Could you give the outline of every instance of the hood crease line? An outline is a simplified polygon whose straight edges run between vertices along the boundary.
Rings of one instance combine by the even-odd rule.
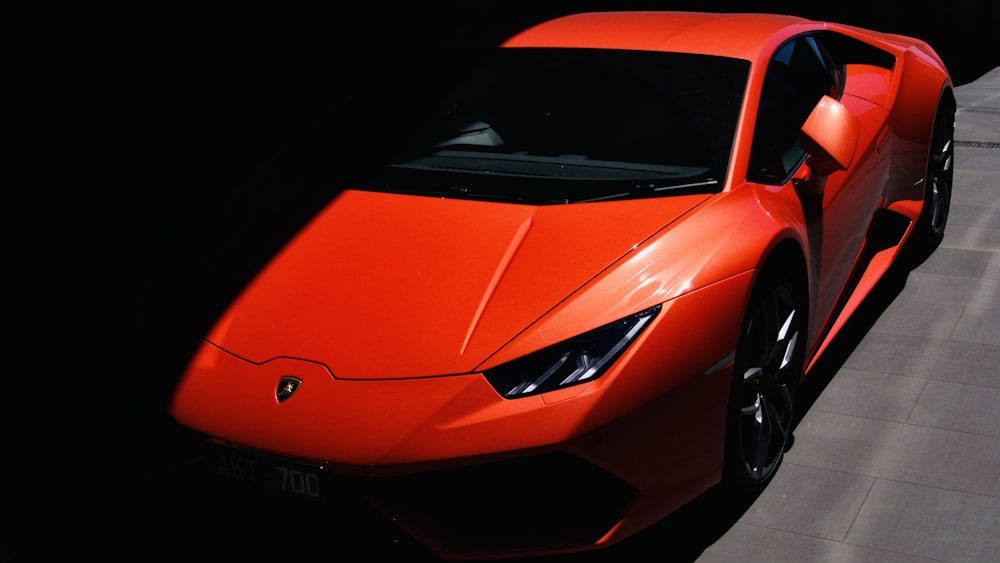
[[[460,350],[460,354],[464,354],[487,306],[495,293],[500,281],[512,262],[514,257],[530,230],[533,220],[530,216],[521,225],[511,240],[488,285],[473,317]]]

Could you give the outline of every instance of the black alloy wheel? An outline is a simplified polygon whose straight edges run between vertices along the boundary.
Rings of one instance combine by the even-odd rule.
[[[727,431],[727,470],[730,483],[746,493],[757,493],[769,482],[779,467],[792,432],[795,393],[802,373],[803,363],[805,308],[801,306],[798,295],[791,284],[784,279],[765,276],[753,293],[737,351]]]
[[[955,109],[946,101],[941,103],[937,112],[930,143],[927,171],[925,179],[925,198],[924,209],[918,223],[918,236],[923,238],[923,243],[932,248],[937,246],[943,238],[950,208],[954,170],[954,139]]]

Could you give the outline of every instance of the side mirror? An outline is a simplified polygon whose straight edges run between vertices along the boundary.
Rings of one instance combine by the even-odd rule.
[[[859,119],[846,106],[829,96],[823,96],[804,123],[801,129],[800,143],[809,154],[808,163],[813,173],[820,176],[827,176],[835,171],[847,169],[851,163],[859,139],[860,125]]]

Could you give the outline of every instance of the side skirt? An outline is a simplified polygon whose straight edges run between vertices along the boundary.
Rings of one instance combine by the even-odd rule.
[[[906,200],[897,202],[878,212],[852,273],[848,279],[835,306],[829,322],[821,334],[818,345],[811,355],[804,373],[808,373],[848,320],[900,256],[919,216],[923,201]]]

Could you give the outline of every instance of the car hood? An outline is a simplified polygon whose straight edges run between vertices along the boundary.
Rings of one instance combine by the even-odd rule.
[[[536,206],[348,190],[342,192],[293,239],[250,283],[209,334],[208,341],[255,364],[286,356],[321,363],[338,379],[393,379],[469,373],[540,317],[669,223],[709,197],[703,194],[581,204]],[[581,324],[580,332],[594,327]]]

